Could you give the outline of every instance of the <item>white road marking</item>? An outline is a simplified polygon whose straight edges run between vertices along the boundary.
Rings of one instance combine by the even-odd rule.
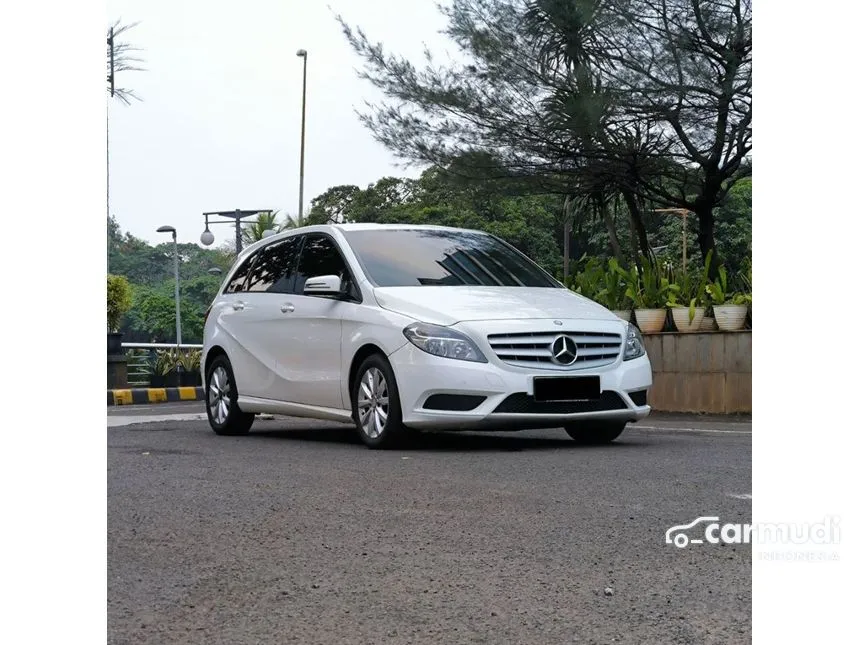
[[[727,496],[734,498],[744,500],[752,500],[752,494],[748,493],[749,494],[731,494],[731,493]]]
[[[629,429],[656,430],[663,431],[701,433],[715,433],[738,434],[751,434],[751,430],[728,430],[701,428],[667,427],[669,426],[654,426],[642,425],[637,423],[629,425]]]
[[[107,427],[116,427],[144,423],[171,421],[197,421],[206,420],[206,414],[195,414],[148,415],[132,416],[107,416]]]

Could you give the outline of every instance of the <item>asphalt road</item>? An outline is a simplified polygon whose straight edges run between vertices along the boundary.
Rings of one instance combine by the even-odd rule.
[[[683,550],[664,543],[665,529],[709,514],[739,524],[751,520],[751,438],[748,421],[654,416],[629,429],[613,446],[579,447],[561,430],[484,434],[427,434],[403,451],[367,451],[344,425],[300,419],[258,420],[248,438],[217,437],[204,422],[177,416],[165,421],[108,428],[108,643],[303,643],[491,643],[743,643],[751,641],[751,554],[749,545],[691,545]],[[122,424],[144,419],[132,415],[200,414],[202,403],[110,408],[109,421]]]

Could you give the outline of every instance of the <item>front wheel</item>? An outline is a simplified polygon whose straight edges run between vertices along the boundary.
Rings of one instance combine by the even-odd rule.
[[[374,354],[365,359],[358,368],[352,387],[353,418],[362,441],[370,448],[387,448],[395,446],[403,437],[405,430],[402,424],[402,416],[397,385],[390,364],[381,354]]]
[[[626,422],[605,422],[601,423],[587,422],[580,424],[571,424],[564,427],[568,435],[579,443],[590,445],[608,444],[620,436],[626,427]]]
[[[250,413],[245,413],[240,410],[237,403],[238,395],[231,364],[226,355],[219,355],[211,363],[206,374],[206,406],[209,423],[214,432],[219,435],[243,435],[248,433],[254,421],[255,415]]]

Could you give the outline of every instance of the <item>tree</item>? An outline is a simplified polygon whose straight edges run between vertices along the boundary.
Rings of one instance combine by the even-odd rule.
[[[145,71],[138,65],[144,62],[135,52],[141,52],[140,48],[131,45],[120,38],[129,30],[140,23],[123,24],[118,20],[108,29],[107,36],[107,89],[110,96],[118,98],[122,102],[128,105],[132,99],[141,100],[132,89],[116,86],[116,76],[118,72],[137,71]]]
[[[350,221],[350,208],[356,196],[361,190],[355,185],[342,185],[330,188],[325,192],[315,198],[311,202],[311,209],[308,217],[307,224],[312,225],[317,224],[340,223]]]
[[[119,329],[122,318],[131,307],[132,302],[130,285],[127,279],[123,276],[107,274],[107,318],[108,330],[116,333]]]
[[[735,181],[747,174],[745,161],[751,151],[751,10],[749,0],[538,0],[527,4],[514,0],[455,0],[444,10],[449,22],[446,32],[467,58],[463,63],[436,64],[428,51],[424,69],[391,54],[339,18],[349,43],[366,62],[362,77],[374,83],[389,99],[361,117],[376,138],[404,159],[458,169],[465,177],[508,179],[525,191],[575,195],[602,217],[616,255],[622,242],[609,226],[617,198],[622,200],[638,254],[651,254],[645,215],[654,205],[687,207],[698,215],[698,241],[703,254],[715,248],[714,214]],[[451,161],[466,156],[478,161],[482,153],[491,163],[455,166]]]
[[[256,220],[251,223],[243,227],[241,232],[243,243],[249,245],[262,239],[266,230],[272,230],[277,233],[284,229],[283,225],[277,223],[278,210],[269,212],[262,212],[258,214]]]

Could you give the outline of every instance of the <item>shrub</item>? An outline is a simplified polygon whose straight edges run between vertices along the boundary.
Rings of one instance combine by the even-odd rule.
[[[118,332],[122,318],[132,305],[131,288],[127,279],[123,276],[107,274],[107,320],[109,331]]]

